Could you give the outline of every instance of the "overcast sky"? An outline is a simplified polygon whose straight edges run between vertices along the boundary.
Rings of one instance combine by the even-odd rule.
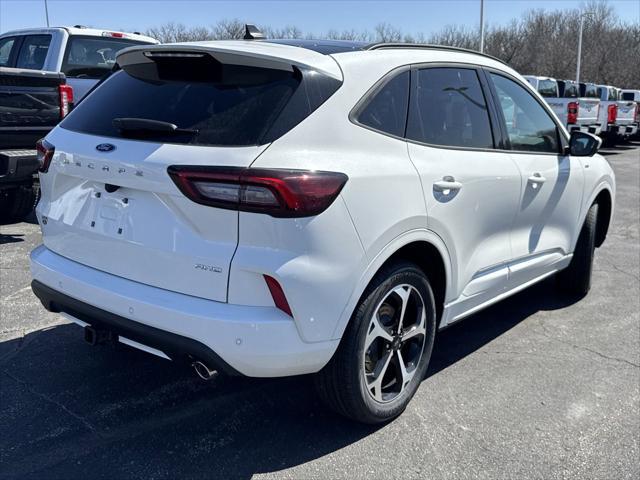
[[[322,33],[330,29],[343,30],[371,30],[379,22],[387,22],[407,33],[423,32],[426,36],[446,25],[461,24],[475,28],[479,23],[479,0],[365,1],[330,1],[308,0],[270,1],[154,0],[48,0],[50,25],[55,26],[80,24],[106,29],[141,30],[171,21],[183,23],[189,26],[207,26],[225,18],[237,18],[246,22],[281,27],[289,24],[297,26],[305,32]],[[580,7],[585,3],[580,0],[485,0],[485,17],[488,24],[503,24],[533,8],[540,8],[549,10]],[[46,26],[44,0],[0,0],[0,33],[19,28]],[[640,23],[640,0],[608,0],[621,18]]]

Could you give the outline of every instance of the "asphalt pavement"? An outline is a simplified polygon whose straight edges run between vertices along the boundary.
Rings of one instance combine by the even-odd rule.
[[[203,383],[188,369],[122,345],[93,347],[83,342],[81,329],[44,310],[29,289],[28,253],[42,241],[36,221],[0,226],[0,478],[106,478],[228,478],[463,479],[470,478],[611,479],[640,478],[640,143],[603,150],[617,174],[618,190],[615,218],[604,246],[596,251],[593,285],[590,295],[576,302],[557,292],[553,280],[545,281],[438,334],[429,372],[406,412],[395,421],[380,427],[363,426],[344,419],[327,410],[315,395],[309,377],[263,380],[224,377]]]

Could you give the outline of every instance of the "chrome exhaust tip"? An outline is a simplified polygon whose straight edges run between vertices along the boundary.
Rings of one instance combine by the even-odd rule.
[[[214,378],[218,375],[218,371],[216,370],[209,369],[202,361],[196,361],[191,364],[197,375],[202,379],[206,381],[210,380]]]

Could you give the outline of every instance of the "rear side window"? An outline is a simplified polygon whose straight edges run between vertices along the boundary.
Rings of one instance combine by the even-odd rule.
[[[12,50],[15,44],[16,38],[14,37],[9,37],[0,40],[0,66],[3,67],[9,66],[10,59]]]
[[[527,90],[515,82],[503,76],[491,73],[490,76],[494,85],[505,121],[511,149],[521,151],[559,153],[559,142],[557,126],[550,116],[545,110]]]
[[[123,39],[105,37],[71,36],[68,42],[63,59],[62,71],[68,77],[96,79],[100,78],[109,72],[115,64],[117,52],[125,48],[144,43]]]
[[[136,138],[157,142],[199,145],[239,146],[259,145],[273,140],[288,131],[305,118],[331,95],[342,83],[317,73],[313,75],[298,70],[288,71],[237,65],[220,64],[207,55],[205,60],[184,61],[168,58],[157,64],[132,65],[115,73],[80,103],[60,125],[65,129],[102,136]],[[169,123],[190,133],[143,132],[122,131],[112,123],[115,118],[129,118],[151,120]]]
[[[357,122],[373,129],[399,137],[403,137],[405,133],[409,95],[410,71],[408,70],[394,76],[380,87],[360,110],[357,116]]]
[[[46,59],[51,39],[51,35],[30,35],[24,37],[24,40],[21,46],[16,63],[17,68],[40,70],[44,67],[44,63]]]
[[[544,97],[558,97],[558,85],[556,81],[546,79],[548,80],[539,80],[538,88],[538,92]]]
[[[425,68],[417,71],[417,85],[413,88],[407,130],[407,138],[428,144],[453,147],[482,148],[493,148],[493,137],[486,103],[476,71],[471,69],[449,68]]]

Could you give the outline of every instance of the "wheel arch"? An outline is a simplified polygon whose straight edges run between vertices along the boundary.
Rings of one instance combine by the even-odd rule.
[[[436,305],[436,318],[439,325],[447,298],[447,292],[451,292],[452,276],[452,267],[449,252],[441,238],[433,232],[426,230],[413,230],[397,237],[378,253],[370,263],[361,278],[341,316],[333,335],[334,339],[341,338],[350,320],[366,289],[379,271],[391,262],[403,260],[415,263],[425,274],[428,278],[434,294]]]
[[[611,193],[607,188],[601,190],[596,196],[593,202],[598,204],[598,212],[596,230],[595,246],[600,247],[605,241],[609,228],[612,217],[613,201]]]

